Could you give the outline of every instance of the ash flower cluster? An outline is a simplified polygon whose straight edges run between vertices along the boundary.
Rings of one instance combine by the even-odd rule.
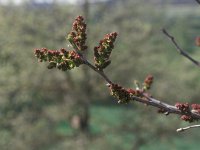
[[[140,90],[130,89],[132,88],[126,89],[121,86],[117,84],[112,84],[110,85],[109,86],[110,90],[110,94],[117,99],[118,99],[118,103],[122,104],[125,103],[129,103],[131,99],[132,100],[133,100],[132,96],[135,96],[142,97],[142,91]]]
[[[149,90],[150,89],[153,82],[153,76],[152,75],[148,75],[145,79],[143,84],[143,88],[146,90]]]
[[[111,62],[109,59],[110,57],[110,55],[114,47],[114,43],[116,39],[117,35],[117,33],[116,32],[112,32],[114,33],[106,34],[103,40],[100,40],[99,45],[99,46],[94,47],[94,56],[95,66],[100,70],[101,70],[107,67]]]
[[[197,119],[191,116],[191,112],[190,107],[188,103],[176,103],[175,105],[180,111],[184,113],[185,114],[181,116],[181,119],[185,121],[192,122],[196,121]],[[200,108],[199,105],[193,104],[191,105],[193,109],[199,109]]]
[[[175,105],[180,111],[185,113],[186,114],[190,113],[190,108],[188,103],[176,103]]]
[[[187,115],[182,115],[181,118],[182,120],[192,123],[190,122],[194,122],[196,119],[191,116]]]
[[[74,51],[68,51],[63,48],[59,50],[49,50],[45,48],[41,48],[43,49],[35,49],[35,55],[41,63],[42,62],[49,62],[48,67],[48,69],[57,68],[63,71],[70,70],[83,64],[83,62],[79,55]]]
[[[100,41],[98,46],[94,47],[94,66],[86,59],[81,51],[85,51],[87,49],[86,42],[87,37],[86,30],[86,24],[82,16],[78,16],[75,20],[73,24],[71,32],[68,34],[67,39],[71,44],[74,50],[69,51],[63,48],[59,50],[49,50],[45,48],[39,49],[35,49],[35,55],[40,62],[48,62],[48,69],[57,68],[63,71],[70,70],[76,67],[79,67],[82,63],[88,66],[96,72],[100,74],[109,84],[110,92],[112,96],[118,99],[118,103],[129,103],[132,99],[148,105],[149,104],[156,107],[161,108],[157,111],[160,113],[163,113],[167,115],[172,112],[173,113],[182,114],[181,119],[185,121],[192,122],[198,120],[200,113],[200,104],[194,104],[190,105],[187,103],[176,103],[176,109],[170,112],[170,107],[168,107],[168,104],[162,103],[155,99],[150,99],[151,96],[152,95],[146,92],[151,88],[154,79],[152,75],[148,75],[145,79],[142,88],[139,83],[140,82],[135,82],[135,89],[127,89],[117,84],[112,83],[112,81],[104,74],[103,69],[107,67],[111,63],[110,56],[112,51],[114,47],[114,43],[118,34],[115,32],[105,35],[104,39]],[[173,37],[168,34],[164,29],[163,31],[173,42],[177,46],[176,42]],[[200,37],[196,37],[196,45],[200,47]],[[142,99],[136,99],[140,97]]]
[[[87,37],[86,30],[86,23],[84,22],[84,18],[82,16],[78,16],[75,20],[72,26],[72,30],[74,31],[72,31],[68,34],[67,38],[72,45],[76,44],[74,45],[81,51],[83,51],[87,49],[86,42]]]
[[[195,42],[196,46],[200,46],[200,37],[196,37]]]
[[[133,92],[134,94],[134,91],[132,91],[128,92],[126,89],[121,86],[117,84],[112,84],[108,87],[110,88],[110,94],[114,97],[118,99],[118,103],[121,103],[119,104],[124,103],[128,103],[130,101],[130,97]]]
[[[196,113],[200,114],[200,104],[193,104],[191,105],[192,109],[191,111],[195,112]]]

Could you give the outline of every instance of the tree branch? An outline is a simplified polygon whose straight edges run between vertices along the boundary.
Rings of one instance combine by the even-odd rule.
[[[181,115],[189,115],[194,118],[196,119],[200,119],[200,115],[194,112],[190,112],[190,114],[186,114],[185,112],[180,111],[177,107],[166,103],[156,99],[152,98],[146,96],[147,99],[138,97],[136,96],[132,96],[132,100],[134,100],[138,102],[145,103],[143,104],[151,105],[151,106],[159,108],[164,110],[164,112],[165,110],[167,114],[171,113]]]
[[[166,29],[162,29],[163,33],[170,39],[176,48],[179,53],[188,59],[192,62],[197,66],[200,67],[200,62],[196,60],[193,58],[188,54],[179,46],[174,37],[167,32]]]
[[[182,115],[186,115],[190,116],[195,119],[200,119],[200,114],[198,114],[194,112],[191,111],[190,114],[180,111],[176,106],[168,104],[159,100],[152,98],[148,96],[142,95],[145,97],[143,98],[137,96],[133,96],[132,95],[131,100],[135,101],[148,105],[164,110],[166,112],[165,114],[173,113],[174,114]],[[112,84],[113,82],[105,75],[103,71],[97,70],[96,67],[95,67],[90,63],[83,57],[82,57],[84,60],[86,65],[99,74],[104,78],[104,80],[108,82],[108,85]]]
[[[197,128],[200,127],[200,125],[191,125],[193,126],[183,127],[185,128],[180,128],[175,131],[179,132],[182,132],[189,129],[193,128]]]
[[[109,86],[111,91],[111,95],[118,99],[120,103],[127,103],[131,101],[135,101],[158,108],[159,108],[159,112],[163,113],[167,115],[171,113],[179,115],[181,115],[181,119],[186,121],[191,122],[198,120],[200,120],[200,104],[194,104],[190,105],[187,103],[176,103],[176,105],[171,105],[151,97],[147,92],[146,94],[146,90],[150,89],[150,87],[153,81],[153,77],[151,76],[150,76],[145,79],[143,88],[137,87],[136,85],[136,89],[126,89],[119,85],[112,82],[103,71],[103,67],[96,67],[96,64],[94,65],[87,60],[84,56],[81,51],[87,49],[84,44],[86,40],[85,30],[77,30],[79,36],[80,35],[85,35],[85,36],[82,36],[82,40],[80,45],[80,41],[77,41],[76,37],[74,37],[74,33],[76,36],[76,33],[72,32],[71,31],[67,38],[71,44],[74,49],[74,50],[79,57],[77,57],[78,60],[80,64],[77,65],[78,67],[81,63],[86,65],[98,74],[108,83],[107,86]],[[65,51],[65,50],[61,49],[61,51],[56,51],[54,54],[51,50],[47,51],[47,49],[36,49],[35,52],[36,57],[37,57],[42,60],[40,61],[45,61],[49,60],[50,65],[53,65],[48,68],[51,69],[57,67],[54,61],[53,64],[52,63],[52,56],[53,56],[58,59],[63,59],[63,57],[59,57],[64,55]],[[197,61],[188,55],[177,43],[174,37],[169,34],[165,29],[162,29],[163,33],[170,39],[175,46],[178,52],[185,57],[191,61],[200,68],[200,62]],[[114,48],[113,47],[113,42],[114,42],[117,35],[116,31],[115,33],[109,34],[108,33],[104,39],[105,41],[109,39],[110,49]],[[77,24],[80,25],[79,28],[84,29],[86,28],[86,24],[84,24],[82,16],[78,16],[78,17],[73,25],[73,28],[77,29]],[[194,125],[196,126],[192,126],[178,129],[177,132],[196,127],[200,125]],[[68,67],[70,69],[74,68],[75,65],[71,67],[67,65],[63,67]],[[99,50],[105,50],[101,42],[99,45],[103,47]],[[102,55],[103,58],[104,56],[106,61],[107,59],[107,54],[106,56]],[[95,54],[95,58],[100,55]],[[60,63],[61,67],[62,67],[63,63],[63,62]],[[113,39],[108,36],[114,36]],[[74,61],[74,59],[70,58],[71,59],[73,59],[69,61]],[[66,68],[63,68],[63,69],[65,72]],[[111,38],[111,42],[110,40],[109,38]],[[58,68],[58,69],[62,69],[62,68]],[[109,54],[110,55],[111,51]],[[67,57],[69,56],[64,56]],[[56,61],[58,60],[53,60]]]
[[[155,107],[156,107],[165,111],[167,115],[168,114],[171,113],[181,115],[188,115],[195,119],[200,119],[200,114],[194,113],[196,112],[190,112],[190,114],[180,111],[176,106],[171,105],[164,102],[161,102],[161,101],[150,97],[143,94],[143,98],[137,96],[133,96],[132,95],[131,100],[135,101],[148,105]],[[78,48],[74,43],[73,46],[76,52],[77,52],[84,62],[85,66],[86,65],[96,72],[107,82],[108,82],[108,86],[113,83],[102,70],[99,70],[94,66],[85,58],[84,57],[80,52],[79,54],[79,50]]]
[[[142,97],[136,96],[131,96],[131,100],[135,101],[148,105],[158,108],[164,111],[166,115],[170,114],[171,113],[181,115],[185,115],[190,116],[194,119],[200,119],[200,114],[198,114],[194,112],[190,111],[188,115],[188,112],[184,112],[177,108],[176,106],[172,105],[166,103],[148,96],[143,93]],[[74,49],[79,55],[82,59],[85,65],[86,65],[92,69],[92,70],[96,72],[108,83],[107,86],[108,86],[114,83],[107,77],[107,75],[102,71],[104,70],[99,70],[86,59],[79,51],[80,51],[76,44],[75,43],[71,43]],[[174,39],[174,37],[173,37],[169,34],[167,32],[164,28],[163,31],[169,38],[170,38],[177,48],[179,52],[185,56],[186,57],[191,59],[188,55],[183,52],[183,51],[178,45]],[[200,68],[200,65],[199,66]]]

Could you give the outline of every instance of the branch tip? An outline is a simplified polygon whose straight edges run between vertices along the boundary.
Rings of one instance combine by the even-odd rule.
[[[191,57],[188,53],[181,48],[173,36],[168,33],[166,29],[163,28],[162,31],[164,34],[165,35],[170,39],[172,43],[176,48],[177,52],[181,53],[179,54],[181,55],[188,59],[189,60],[194,64],[199,67],[200,67],[200,62]]]
[[[183,127],[185,128],[180,128],[176,130],[178,132],[182,132],[189,129],[194,128],[199,128],[200,126],[200,125],[190,125],[192,126]]]

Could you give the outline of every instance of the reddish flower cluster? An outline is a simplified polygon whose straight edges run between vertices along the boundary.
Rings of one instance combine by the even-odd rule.
[[[192,111],[196,113],[200,113],[200,104],[192,104],[191,107],[192,107]]]
[[[116,39],[117,35],[117,33],[115,32],[108,34],[105,35],[104,39],[99,42],[99,46],[95,47],[94,48],[94,55],[95,65],[99,70],[100,68],[100,70],[105,68],[112,62],[109,60],[113,47],[114,49],[114,43]]]
[[[128,103],[130,100],[130,98],[131,94],[129,93],[134,93],[133,91],[129,92],[124,88],[121,86],[117,84],[111,84],[109,87],[111,91],[111,95],[118,99],[118,103]]]
[[[200,37],[196,37],[195,44],[198,46],[200,46]]]
[[[195,121],[196,119],[191,116],[186,115],[182,115],[181,118],[182,120],[190,122],[190,123]]]
[[[185,121],[192,122],[196,120],[198,120],[190,115],[191,113],[190,107],[188,103],[176,103],[176,105],[175,105],[179,110],[185,114],[186,115],[182,115],[181,118],[181,119]],[[197,105],[193,105],[194,109]]]
[[[67,51],[63,48],[58,51],[59,50],[49,50],[45,48],[41,48],[43,49],[35,49],[35,55],[38,59],[40,62],[47,61],[49,62],[48,69],[57,68],[63,71],[69,70],[79,66],[82,64],[83,64],[83,62],[79,55],[74,51]]]
[[[142,95],[143,91],[141,90],[127,89],[127,93],[128,91],[130,95],[132,95],[140,97]]]
[[[152,75],[148,75],[145,79],[143,84],[143,88],[146,90],[150,89],[153,82],[153,76]]]
[[[109,86],[111,93],[111,95],[118,99],[118,103],[128,103],[132,98],[130,97],[135,96],[141,97],[140,96],[142,95],[142,91],[141,90],[127,89],[126,89],[121,86],[117,84],[113,84],[109,85]]]
[[[78,16],[75,20],[73,24],[72,29],[73,31],[69,33],[67,38],[73,46],[74,43],[78,48],[79,50],[83,51],[87,49],[87,48],[86,44],[85,46],[87,37],[86,30],[86,23],[84,22],[84,18],[82,16]]]
[[[175,105],[180,111],[185,113],[186,114],[190,113],[190,108],[188,103],[176,103]]]

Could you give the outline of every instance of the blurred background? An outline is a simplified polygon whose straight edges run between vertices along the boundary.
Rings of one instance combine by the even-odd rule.
[[[181,0],[65,0],[0,0],[0,144],[1,150],[120,150],[170,150],[196,150],[199,146],[199,129],[195,129],[182,133],[175,133],[177,128],[190,125],[180,120],[176,115],[165,116],[157,113],[157,109],[136,103],[124,105],[117,104],[116,100],[109,95],[109,91],[101,77],[86,67],[82,66],[69,72],[64,72],[57,70],[48,70],[45,64],[37,62],[33,52],[34,48],[46,47],[50,49],[59,49],[63,47],[67,48],[69,43],[65,39],[75,17],[79,15],[86,16],[88,27],[88,41],[89,49],[87,54],[88,60],[93,61],[93,48],[105,34],[115,31],[119,33],[112,55],[112,63],[104,72],[115,82],[127,87],[134,87],[133,81],[136,79],[142,82],[146,75],[151,74],[155,77],[155,81],[151,93],[157,98],[171,104],[178,102],[186,102],[198,103],[200,99],[200,69],[178,54],[170,41],[162,34],[161,29],[166,28],[177,40],[181,47],[194,57],[200,60],[200,49],[194,45],[195,36],[199,36],[200,26],[199,22],[200,16],[200,9],[195,1]]]

